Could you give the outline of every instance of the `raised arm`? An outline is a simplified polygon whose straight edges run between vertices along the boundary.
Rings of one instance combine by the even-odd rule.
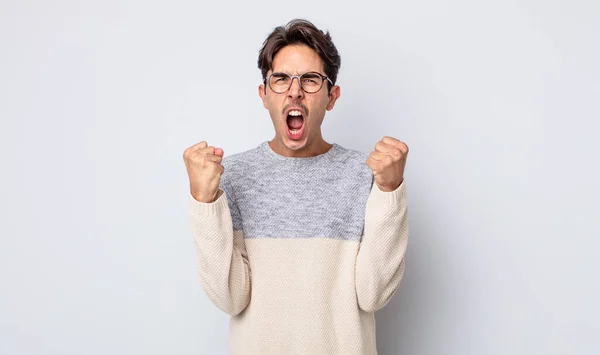
[[[190,191],[188,213],[191,229],[195,240],[197,256],[197,268],[200,281],[206,293],[216,306],[228,314],[235,315],[243,311],[249,303],[251,286],[251,274],[244,239],[239,212],[230,183],[221,159],[223,154],[221,149],[207,146],[205,141],[187,149],[184,158],[190,179]]]
[[[392,137],[386,136],[375,145],[366,162],[373,172],[374,179],[366,207],[365,216],[364,231],[356,261],[355,274],[356,290],[359,307],[364,311],[375,312],[387,304],[398,288],[403,276],[405,268],[405,254],[408,242],[408,202],[404,177],[404,170],[409,147],[404,143]]]

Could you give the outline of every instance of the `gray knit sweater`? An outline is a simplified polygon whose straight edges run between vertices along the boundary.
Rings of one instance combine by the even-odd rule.
[[[404,272],[408,233],[407,196],[405,181],[393,192],[382,192],[373,181],[373,173],[366,163],[368,154],[346,148],[334,143],[330,151],[313,157],[299,158],[281,156],[272,150],[266,140],[254,149],[224,157],[222,164],[225,168],[217,200],[211,203],[201,203],[189,196],[189,216],[197,248],[199,277],[205,292],[218,307],[231,315],[230,338],[230,354],[331,354],[350,355],[377,354],[374,313],[388,303],[400,284]]]

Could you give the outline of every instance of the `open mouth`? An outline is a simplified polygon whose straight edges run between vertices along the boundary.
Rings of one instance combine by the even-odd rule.
[[[299,110],[291,110],[287,116],[287,134],[290,139],[297,140],[301,138],[303,134],[305,125],[305,119],[302,112]]]

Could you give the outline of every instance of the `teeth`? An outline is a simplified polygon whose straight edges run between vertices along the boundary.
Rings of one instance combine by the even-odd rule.
[[[297,110],[293,110],[288,113],[289,116],[300,116],[302,115],[301,111]],[[293,129],[289,128],[289,130],[291,134],[296,135],[300,133],[301,129]]]

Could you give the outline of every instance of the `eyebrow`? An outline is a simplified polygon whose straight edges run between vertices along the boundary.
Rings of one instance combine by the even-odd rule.
[[[296,75],[302,75],[307,73],[311,73],[322,74],[317,70],[310,70],[306,71],[301,74],[290,74],[289,72],[283,71],[278,71],[274,70],[273,72],[272,70],[272,74],[281,74]]]

